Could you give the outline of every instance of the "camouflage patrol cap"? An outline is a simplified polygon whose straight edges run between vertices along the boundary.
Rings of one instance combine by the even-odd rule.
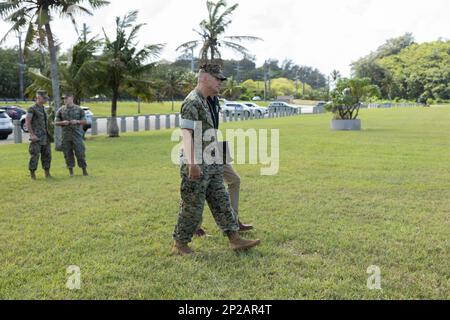
[[[47,92],[48,91],[42,90],[37,90],[36,94],[39,96],[40,96],[48,100],[49,98]]]
[[[204,64],[204,65],[200,67],[200,72],[203,72],[208,73],[218,79],[222,81],[228,80],[227,79],[223,73],[223,71],[220,65],[214,64]]]

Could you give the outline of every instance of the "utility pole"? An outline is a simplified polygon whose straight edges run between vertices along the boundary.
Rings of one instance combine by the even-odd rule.
[[[83,25],[82,34],[83,40],[86,44],[87,40],[87,36],[90,32],[89,28],[87,26],[85,22]]]
[[[327,80],[327,99],[326,99],[328,102],[330,95],[330,75],[328,75]]]
[[[271,97],[271,72],[270,61],[269,59],[268,72],[268,96],[270,100]]]
[[[264,79],[264,101],[267,101],[267,73],[266,69],[267,65],[267,61],[266,60],[263,67]]]
[[[19,68],[19,98],[22,102],[24,99],[24,68],[25,66],[24,61],[24,57],[22,47],[22,34],[19,30],[18,34],[19,48],[19,64],[18,62]]]
[[[241,71],[240,61],[237,61],[236,72],[236,81],[238,85],[241,81],[240,75]]]

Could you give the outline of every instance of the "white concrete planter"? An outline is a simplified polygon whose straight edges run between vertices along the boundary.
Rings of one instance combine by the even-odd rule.
[[[332,120],[331,122],[331,126],[332,130],[344,130],[357,131],[361,130],[361,121],[360,119],[357,119],[353,120]]]

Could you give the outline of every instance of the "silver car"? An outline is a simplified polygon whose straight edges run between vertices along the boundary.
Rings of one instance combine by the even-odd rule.
[[[264,107],[262,107],[254,103],[245,103],[246,106],[249,107],[252,112],[255,116],[262,116],[268,113],[268,109]]]
[[[301,108],[298,106],[289,104],[285,102],[281,101],[275,101],[277,102],[273,102],[268,106],[268,110],[270,110],[276,113],[291,110],[293,110],[299,113],[301,112]]]
[[[13,131],[13,125],[12,120],[9,115],[8,115],[4,109],[0,109],[0,140],[6,140],[8,137]]]
[[[226,101],[222,106],[221,104],[221,112],[225,114],[227,116],[232,116],[237,115],[239,116],[244,115],[248,117],[250,117],[251,113],[252,113],[251,109],[247,106],[241,103],[235,102]]]

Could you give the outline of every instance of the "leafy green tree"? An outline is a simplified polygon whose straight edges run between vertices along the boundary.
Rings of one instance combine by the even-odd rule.
[[[0,98],[19,98],[20,96],[19,87],[20,89],[19,76],[19,51],[15,48],[4,49],[0,48]],[[26,61],[26,68],[41,68],[42,66],[39,54],[31,52]],[[24,82],[25,86],[29,85],[31,82],[26,72],[24,74]]]
[[[356,119],[358,117],[361,104],[366,99],[373,97],[377,97],[380,95],[379,88],[375,85],[372,84],[370,78],[341,78],[337,83],[336,88],[331,92],[332,102],[327,107],[327,109],[335,114],[335,119],[348,120]]]
[[[390,73],[380,64],[380,60],[386,57],[398,54],[404,49],[408,47],[414,43],[414,38],[411,33],[407,33],[399,37],[390,39],[389,39],[374,52],[372,52],[368,55],[359,59],[351,64],[352,68],[352,73],[355,77],[362,78],[370,78],[372,82],[380,88],[382,96],[389,99],[393,98],[391,95],[391,89],[393,85],[392,79]]]
[[[158,58],[164,45],[158,44],[147,45],[138,51],[137,47],[136,38],[140,30],[146,24],[135,24],[138,16],[138,11],[133,11],[122,17],[116,17],[116,32],[115,39],[111,39],[105,34],[105,46],[101,65],[103,68],[103,80],[106,84],[112,97],[111,114],[112,118],[110,122],[109,133],[110,137],[119,137],[119,129],[117,123],[117,102],[122,92],[133,90],[138,87],[142,89],[139,91],[150,90],[153,83],[144,79],[144,75],[154,67],[154,63],[146,63],[151,59]]]
[[[80,5],[86,2],[94,9],[107,5],[110,2],[102,0],[6,0],[0,2],[0,16],[9,22],[13,24],[11,28],[5,35],[2,41],[4,41],[11,32],[15,32],[27,29],[25,41],[25,50],[30,47],[37,37],[42,45],[45,41],[50,54],[50,67],[52,83],[52,89],[55,111],[59,108],[61,103],[60,98],[60,87],[57,56],[57,50],[53,33],[51,27],[51,21],[54,16],[59,15],[63,17],[69,17],[75,25],[75,14],[81,12],[92,15],[91,11]],[[61,139],[60,130],[56,130],[56,134],[55,138],[57,150],[61,150]]]
[[[425,102],[429,99],[440,101],[450,100],[450,40],[447,41],[438,41],[420,44],[414,44],[403,50],[398,54],[385,57],[378,62],[389,74],[392,84],[389,90],[389,95],[397,98],[411,100],[418,100]]]

